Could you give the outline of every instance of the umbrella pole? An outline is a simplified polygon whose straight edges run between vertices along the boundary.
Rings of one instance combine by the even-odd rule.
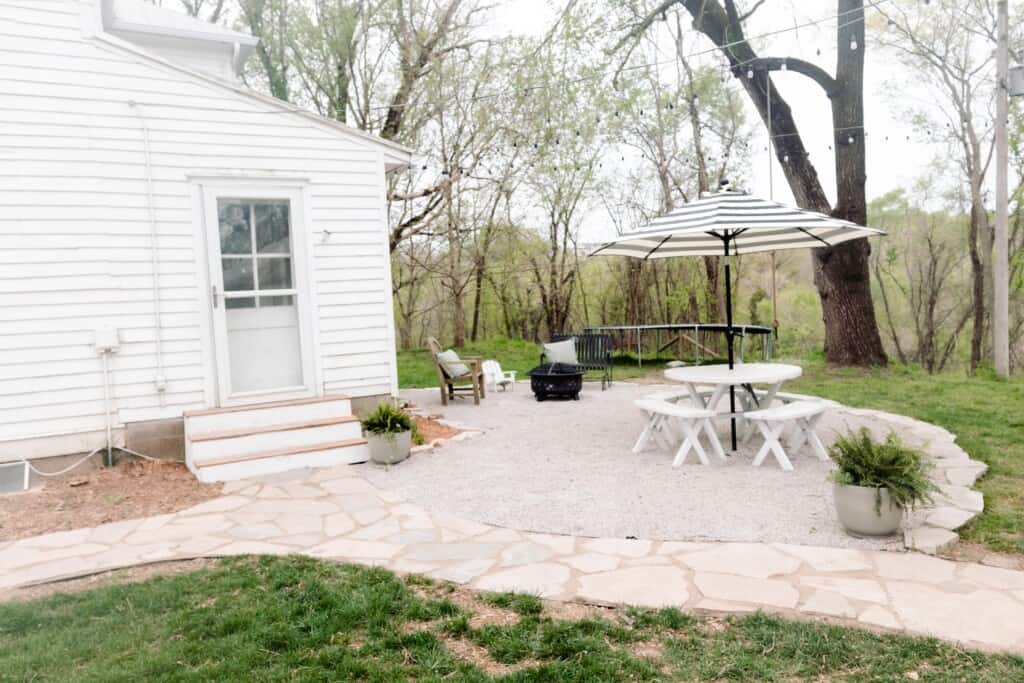
[[[726,332],[728,365],[730,370],[734,367],[732,298],[731,293],[731,268],[729,250],[729,241],[727,237],[724,241],[725,253],[724,257],[725,265],[725,301],[727,327]],[[730,399],[731,450],[735,452],[737,448],[737,434],[735,413],[736,409],[735,386],[731,384],[729,389]]]

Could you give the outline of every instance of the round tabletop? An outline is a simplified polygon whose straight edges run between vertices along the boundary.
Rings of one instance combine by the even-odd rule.
[[[688,383],[699,383],[721,385],[765,384],[773,384],[800,377],[803,369],[795,365],[776,363],[741,363],[730,369],[727,364],[719,364],[679,367],[666,370],[664,375],[669,381]]]

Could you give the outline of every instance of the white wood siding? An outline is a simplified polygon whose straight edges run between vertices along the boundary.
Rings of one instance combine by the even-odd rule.
[[[391,392],[394,370],[381,153],[374,145],[83,35],[78,0],[0,0],[0,293],[0,441],[103,428],[101,364],[93,348],[93,330],[107,324],[120,330],[121,348],[111,359],[114,405],[118,422],[181,416],[182,410],[204,406],[210,380],[204,367],[198,249],[194,237],[190,174],[226,176],[269,174],[309,178],[309,242],[313,252],[323,390],[360,396]],[[156,386],[155,324],[142,131],[129,101],[137,103],[150,128],[154,201],[158,228],[164,364],[168,384],[162,405]],[[333,234],[325,244],[319,235],[324,228]]]

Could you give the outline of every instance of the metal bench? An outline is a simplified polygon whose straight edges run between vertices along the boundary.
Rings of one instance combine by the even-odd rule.
[[[585,370],[601,371],[601,381],[602,391],[612,383],[612,345],[610,335],[589,333],[581,333],[579,334],[562,334],[552,335],[552,343],[573,339],[577,357],[577,365]],[[543,352],[541,358],[541,365],[546,362]]]

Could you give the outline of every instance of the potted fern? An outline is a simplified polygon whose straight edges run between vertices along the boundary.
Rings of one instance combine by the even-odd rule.
[[[368,442],[371,460],[376,463],[386,465],[397,464],[408,457],[413,433],[415,426],[409,415],[402,410],[389,403],[383,402],[362,420],[362,426]]]
[[[830,448],[828,453],[838,466],[832,475],[835,505],[840,522],[852,535],[879,536],[893,534],[900,526],[904,510],[932,500],[930,493],[936,489],[928,476],[928,469],[919,450],[907,446],[891,431],[883,442],[876,441],[866,427],[857,431],[840,436]]]

